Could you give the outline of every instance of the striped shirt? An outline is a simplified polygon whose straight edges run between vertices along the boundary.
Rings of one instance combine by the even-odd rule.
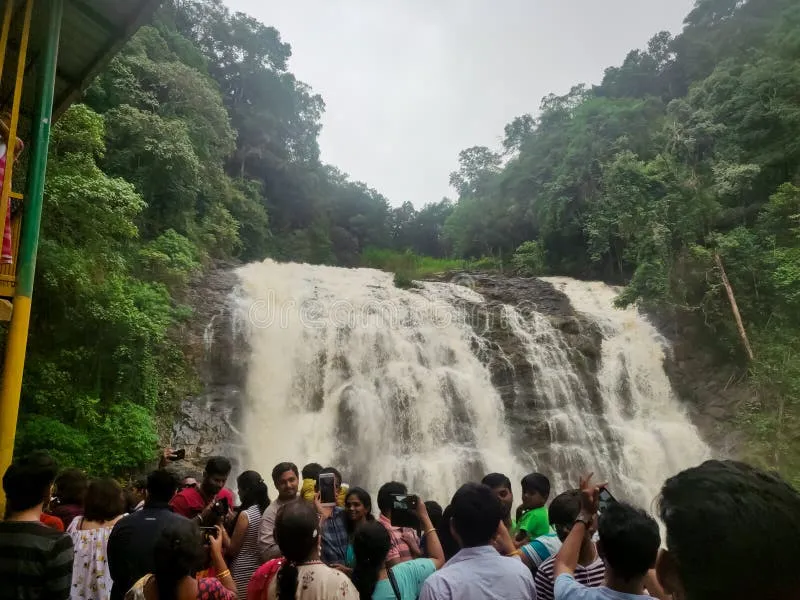
[[[389,552],[386,558],[387,563],[393,561],[395,564],[414,559],[409,546],[403,538],[403,533],[406,531],[413,533],[419,545],[419,540],[413,529],[398,527],[392,525],[390,519],[381,514],[378,521],[386,528],[390,536],[391,544]]]
[[[554,555],[543,562],[540,566],[535,576],[535,582],[539,600],[555,600]],[[575,581],[587,587],[594,588],[602,586],[605,581],[605,570],[603,560],[598,556],[596,560],[587,566],[577,565],[574,575]]]
[[[64,600],[70,597],[73,562],[73,544],[70,536],[37,522],[7,522],[0,522],[0,600]]]

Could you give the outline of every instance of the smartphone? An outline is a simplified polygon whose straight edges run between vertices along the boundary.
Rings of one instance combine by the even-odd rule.
[[[419,530],[419,520],[417,514],[418,497],[416,495],[402,494],[392,494],[392,508],[391,525],[397,527],[407,527]]]
[[[608,489],[604,487],[600,489],[599,496],[599,510],[601,513],[606,510],[608,506],[617,502],[617,500],[613,496],[608,490]]]
[[[200,527],[202,535],[204,545],[209,545],[211,538],[216,538],[218,534],[218,531],[216,527]]]
[[[169,457],[170,462],[171,461],[177,461],[185,459],[186,451],[185,449],[179,449],[171,454]]]
[[[229,506],[228,499],[223,497],[217,499],[213,506],[213,511],[216,516],[220,518],[224,518],[228,513],[230,508]]]
[[[334,473],[324,473],[319,475],[318,480],[318,488],[320,496],[320,501],[323,506],[333,506],[336,504],[335,477]]]

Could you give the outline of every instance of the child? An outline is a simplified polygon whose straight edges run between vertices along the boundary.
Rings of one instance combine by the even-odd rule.
[[[303,467],[301,473],[303,480],[302,486],[300,494],[303,499],[310,502],[314,502],[315,493],[315,489],[320,472],[323,467],[317,463],[309,463]]]
[[[550,483],[547,477],[539,473],[533,473],[524,477],[521,482],[522,490],[522,500],[521,513],[517,521],[517,529],[516,542],[519,547],[540,536],[548,534],[550,530],[549,520],[546,505],[550,492]]]

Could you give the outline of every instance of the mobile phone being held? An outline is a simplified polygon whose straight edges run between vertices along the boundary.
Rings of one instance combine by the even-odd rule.
[[[599,494],[599,512],[603,512],[612,504],[617,503],[617,501],[609,491],[606,487],[601,487]]]
[[[320,496],[320,503],[324,506],[328,507],[336,505],[335,476],[333,473],[321,473],[318,478],[318,488]]]
[[[216,538],[218,535],[218,531],[217,527],[200,527],[201,532],[204,545],[210,545],[210,538]]]
[[[180,449],[175,451],[168,457],[170,461],[177,461],[185,459],[186,451],[185,449]]]
[[[391,494],[392,504],[391,525],[397,527],[406,527],[419,530],[419,520],[417,513],[418,496],[409,494]]]

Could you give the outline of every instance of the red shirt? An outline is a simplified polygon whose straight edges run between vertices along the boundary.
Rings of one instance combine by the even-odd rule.
[[[173,511],[178,514],[190,519],[200,514],[209,502],[203,497],[197,488],[186,488],[174,496],[169,504]],[[223,488],[216,496],[217,499],[227,499],[229,507],[234,507],[234,500],[232,492],[228,488]]]
[[[46,513],[42,513],[40,517],[40,522],[45,525],[61,532],[65,531],[63,523],[59,518],[52,515]]]

